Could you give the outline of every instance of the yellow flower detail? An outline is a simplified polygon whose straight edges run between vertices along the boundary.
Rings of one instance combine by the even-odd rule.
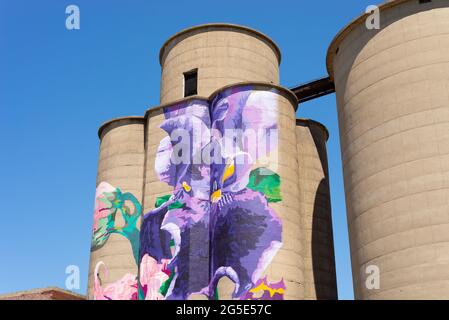
[[[263,292],[267,291],[270,293],[270,297],[273,297],[275,293],[282,295],[284,294],[284,289],[282,288],[274,289],[272,288],[263,281],[258,285],[258,286],[250,290],[249,292],[254,293]]]
[[[222,179],[222,182],[224,182],[233,175],[235,171],[235,166],[233,161],[232,163],[228,163],[224,171]]]
[[[183,187],[186,192],[190,192],[191,191],[191,187],[189,186],[187,182],[184,181],[182,184]]]
[[[213,193],[212,193],[211,197],[211,201],[214,203],[217,203],[221,198],[222,194],[221,189],[218,189],[218,190]]]

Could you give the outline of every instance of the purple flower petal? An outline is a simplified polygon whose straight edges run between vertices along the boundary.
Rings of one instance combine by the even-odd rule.
[[[282,238],[282,227],[279,219],[269,206],[264,196],[257,192],[246,189],[241,192],[232,196],[232,201],[226,201],[220,202],[213,206],[211,219],[212,233],[212,270],[214,275],[221,267],[230,268],[236,272],[239,280],[239,287],[234,294],[235,298],[239,297],[247,292],[255,283],[255,279],[262,275],[274,255],[273,253],[267,254],[271,249],[279,249]],[[214,292],[215,288],[211,288],[210,292]]]

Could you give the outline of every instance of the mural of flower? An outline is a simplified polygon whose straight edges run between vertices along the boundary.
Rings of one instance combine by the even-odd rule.
[[[277,283],[269,284],[266,277],[257,282],[254,288],[248,291],[242,300],[283,300],[283,295],[286,288],[283,280]]]
[[[146,300],[162,300],[165,298],[161,292],[161,288],[166,281],[169,280],[171,272],[167,269],[168,260],[163,260],[161,264],[158,264],[157,261],[148,255],[145,255],[142,259],[140,266],[140,275],[139,280]]]
[[[124,275],[121,279],[114,283],[108,285],[104,288],[102,287],[100,277],[99,279],[100,267],[104,266],[105,272],[105,277],[108,278],[108,270],[104,263],[101,261],[97,263],[95,268],[94,283],[94,300],[137,300],[137,279],[136,275],[128,274]]]
[[[213,275],[208,291],[211,298],[221,277],[226,276],[235,283],[234,298],[238,298],[247,293],[257,282],[281,246],[282,242],[282,225],[280,220],[268,204],[272,194],[265,194],[264,191],[279,190],[280,180],[278,175],[268,169],[260,168],[255,171],[250,171],[260,155],[256,153],[250,155],[243,135],[235,137],[230,144],[227,140],[226,129],[235,129],[252,130],[257,133],[257,142],[267,142],[270,131],[277,128],[277,106],[276,93],[245,90],[226,92],[215,101],[213,112],[214,120],[212,124],[214,131],[212,142],[220,146],[222,161],[218,164],[212,164],[211,169],[212,176],[211,241],[212,245],[211,258]],[[254,180],[270,181],[265,189],[256,188]],[[273,144],[268,144],[267,152],[274,148]]]
[[[202,293],[214,299],[216,287],[221,277],[228,276],[235,284],[234,299],[243,296],[255,286],[282,244],[282,225],[276,214],[269,206],[269,202],[280,201],[279,176],[270,170],[262,168],[250,171],[260,154],[250,154],[242,136],[229,140],[225,133],[229,129],[255,130],[258,141],[269,140],[270,130],[277,129],[277,98],[274,92],[253,91],[248,88],[229,89],[217,97],[211,108],[211,122],[207,105],[198,103],[168,108],[165,113],[166,121],[160,126],[170,135],[161,141],[156,158],[155,169],[160,179],[174,188],[173,195],[158,200],[157,208],[144,216],[141,231],[141,257],[148,254],[159,263],[169,259],[168,268],[176,271],[171,289],[167,291],[165,299],[187,299],[191,294]],[[187,131],[192,149],[187,151],[190,158],[186,163],[175,164],[172,157],[176,149],[181,149],[182,140],[173,139],[173,131],[180,129]],[[207,165],[202,162],[195,164],[193,160],[196,155],[204,153],[207,148],[216,153],[211,156],[220,161]],[[269,152],[276,147],[272,142],[265,151]],[[174,242],[174,250],[170,250],[170,241]],[[211,265],[211,274],[206,273]],[[190,274],[194,269],[195,275]]]
[[[195,157],[208,145],[210,140],[209,127],[210,127],[208,105],[200,101],[193,101],[188,107],[184,106],[170,107],[166,113],[166,120],[161,126],[169,136],[161,141],[155,161],[155,169],[160,179],[174,188],[173,195],[158,199],[157,208],[144,216],[141,228],[141,244],[140,257],[147,255],[152,256],[159,264],[168,259],[167,269],[177,273],[172,278],[173,283],[165,292],[166,299],[185,299],[207,286],[209,277],[208,271],[209,267],[209,223],[210,167],[199,161],[194,161]],[[177,164],[173,160],[173,154],[176,150],[187,149],[188,158],[184,162]],[[179,141],[173,138],[174,130],[183,130],[188,133],[188,141]],[[190,270],[195,270],[195,277],[190,274]]]
[[[164,292],[164,286],[169,282],[171,273],[167,268],[168,260],[164,260],[162,264],[158,264],[156,260],[145,254],[140,265],[140,276],[137,280],[137,276],[132,274],[126,274],[119,280],[103,288],[99,277],[100,273],[100,269],[103,265],[105,277],[106,279],[108,276],[108,270],[103,261],[98,262],[95,269],[94,282],[94,300],[137,300],[141,297],[138,296],[138,283],[140,283],[143,295],[142,299],[147,300],[164,300],[163,290]]]
[[[139,277],[127,273],[121,280],[102,288],[98,272],[102,265],[107,270],[103,263],[99,262],[96,267],[94,295],[96,299],[145,299],[149,300],[172,299],[187,299],[192,295],[204,295],[211,299],[217,299],[217,285],[222,277],[227,277],[235,284],[233,299],[282,299],[285,289],[284,283],[270,284],[264,275],[267,268],[282,245],[282,222],[269,204],[282,201],[280,189],[281,179],[277,173],[256,163],[274,151],[277,146],[277,104],[278,94],[274,91],[257,90],[246,86],[228,89],[218,95],[211,103],[201,100],[193,100],[164,108],[165,121],[159,126],[168,135],[159,142],[154,168],[159,180],[174,188],[172,193],[156,199],[155,209],[143,215],[139,231],[136,224],[141,212],[141,206],[135,197],[106,183],[101,183],[97,189],[92,247],[94,251],[104,245],[111,234],[119,234],[129,239],[139,271]],[[118,211],[126,221],[122,229],[115,226],[115,218]],[[255,132],[256,141],[249,144],[245,135],[247,131]],[[262,152],[250,148],[264,144]],[[127,205],[130,201],[134,207],[133,214]],[[205,161],[205,154],[212,158]],[[228,135],[230,129],[234,134]]]
[[[114,194],[116,188],[105,182],[101,182],[98,186],[96,190],[95,203],[94,216],[93,231],[92,246],[93,248],[98,247],[104,244],[109,236],[109,232],[107,230],[111,228],[113,224],[110,218],[114,213],[113,205],[112,203],[115,197]]]
[[[93,233],[91,248],[92,251],[99,249],[107,242],[111,234],[118,234],[123,236],[130,241],[132,248],[134,257],[137,264],[139,261],[139,249],[140,245],[139,236],[140,231],[137,227],[137,222],[141,214],[141,203],[130,193],[122,193],[120,189],[114,187],[106,182],[101,182],[97,188],[95,202]],[[120,212],[125,222],[124,227],[115,227],[116,212]],[[134,212],[131,213],[131,208],[127,206],[127,200],[134,206]]]

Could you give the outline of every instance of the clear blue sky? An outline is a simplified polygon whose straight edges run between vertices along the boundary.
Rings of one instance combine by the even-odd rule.
[[[142,115],[147,107],[157,105],[159,100],[160,67],[158,61],[159,49],[165,39],[181,29],[198,24],[213,22],[225,22],[241,24],[260,30],[274,39],[282,49],[281,84],[290,87],[326,75],[325,62],[326,49],[335,34],[347,23],[362,12],[372,2],[364,0],[338,1],[244,1],[240,0],[214,1],[128,1],[84,0],[62,1],[0,0],[0,166],[1,174],[0,293],[50,286],[64,287],[66,265],[78,265],[81,270],[81,294],[86,291],[98,150],[97,129],[103,121],[119,116]],[[331,135],[328,146],[339,297],[344,300],[353,298],[335,99],[333,95],[299,106],[298,116],[318,120],[327,126]],[[81,30],[69,31],[65,28],[65,7],[70,4],[78,5],[81,12]]]

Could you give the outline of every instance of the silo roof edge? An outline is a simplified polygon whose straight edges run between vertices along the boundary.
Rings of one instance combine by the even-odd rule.
[[[226,23],[211,23],[207,24],[203,24],[184,29],[176,33],[167,39],[162,46],[159,53],[159,61],[161,66],[163,65],[163,61],[164,55],[169,44],[177,38],[190,32],[199,30],[203,29],[205,30],[209,28],[234,28],[234,29],[247,31],[256,35],[262,39],[268,42],[268,43],[272,48],[275,52],[278,59],[278,63],[281,64],[281,51],[275,41],[265,34],[257,30],[244,26],[236,24]]]
[[[363,21],[370,15],[368,13],[364,13],[358,17],[353,20],[342,29],[336,35],[331,42],[328,48],[326,58],[326,65],[328,73],[332,81],[334,81],[333,61],[336,54],[337,49],[345,37],[347,35],[357,26]],[[378,5],[379,11],[385,10],[390,8],[412,0],[396,0],[389,2],[383,3]]]

